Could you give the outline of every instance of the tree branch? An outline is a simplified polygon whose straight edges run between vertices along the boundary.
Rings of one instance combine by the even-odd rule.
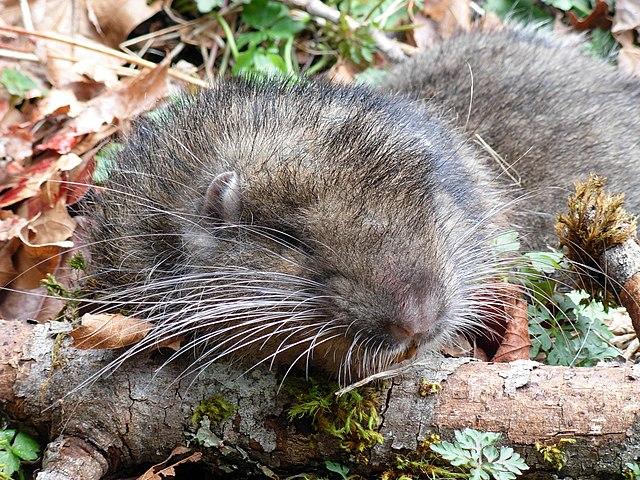
[[[175,446],[184,443],[195,407],[216,393],[238,408],[231,418],[210,427],[223,443],[208,449],[214,458],[262,464],[281,474],[311,470],[328,459],[343,460],[346,454],[336,440],[289,421],[286,413],[293,400],[286,392],[277,393],[279,383],[275,376],[261,369],[240,377],[242,370],[221,364],[212,366],[197,379],[176,379],[188,364],[188,359],[179,360],[156,372],[163,359],[157,352],[140,356],[124,364],[118,371],[56,404],[59,399],[118,354],[112,351],[77,350],[55,342],[48,325],[31,326],[16,322],[0,321],[0,406],[17,420],[34,425],[50,442],[38,480],[93,480],[126,466],[164,460]],[[535,450],[535,442],[555,442],[564,435],[576,439],[576,443],[566,447],[568,462],[561,472],[584,480],[602,478],[621,472],[625,462],[634,461],[640,451],[640,366],[611,366],[591,368],[548,367],[527,360],[506,364],[470,363],[464,359],[433,359],[380,388],[380,431],[385,441],[368,452],[368,462],[353,467],[369,477],[395,464],[395,456],[416,450],[419,440],[436,431],[446,437],[454,430],[466,427],[505,433],[505,443],[519,450],[532,468],[524,478],[549,478],[554,469]],[[443,385],[436,395],[420,396],[420,384],[425,378]]]

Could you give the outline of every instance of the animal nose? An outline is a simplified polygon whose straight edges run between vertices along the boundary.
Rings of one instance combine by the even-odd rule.
[[[426,318],[419,316],[412,316],[408,317],[406,316],[390,324],[390,334],[399,341],[412,340],[425,334],[428,329],[429,322]]]

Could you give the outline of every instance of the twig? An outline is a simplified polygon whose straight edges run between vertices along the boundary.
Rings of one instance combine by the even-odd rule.
[[[406,60],[407,56],[415,54],[417,49],[411,46],[387,37],[382,31],[372,27],[370,33],[378,48],[388,59],[394,62],[400,62]],[[302,9],[311,15],[322,18],[333,23],[339,23],[342,14],[340,11],[325,4],[319,0],[281,0],[286,4],[293,7]],[[363,24],[349,16],[345,16],[345,21],[350,30],[355,30],[363,26]]]
[[[24,26],[26,30],[30,31],[34,31],[34,27],[31,14],[30,8],[27,0],[20,0],[20,7]]]
[[[72,45],[89,50],[94,51],[120,59],[130,63],[149,68],[153,68],[158,65],[153,62],[98,44],[74,39],[67,36],[55,33],[31,32],[18,27],[0,26],[0,31],[10,32],[18,34],[30,36]],[[207,87],[207,83],[199,78],[193,77],[177,70],[169,68],[168,75],[180,80],[202,87]]]

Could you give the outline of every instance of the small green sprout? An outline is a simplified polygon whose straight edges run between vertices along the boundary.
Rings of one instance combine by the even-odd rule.
[[[568,445],[575,444],[576,440],[572,438],[563,438],[555,443],[546,445],[539,442],[535,442],[535,447],[538,452],[542,454],[544,460],[559,471],[566,465],[567,457],[564,448]]]
[[[226,400],[220,395],[215,395],[205,400],[204,400],[195,408],[191,417],[191,421],[192,425],[197,426],[204,417],[208,417],[211,423],[218,424],[230,418],[236,411],[237,407]]]
[[[24,462],[33,462],[38,459],[40,452],[40,447],[37,441],[25,433],[14,429],[0,429],[0,480],[8,480],[16,478],[21,479],[26,478],[23,469]]]

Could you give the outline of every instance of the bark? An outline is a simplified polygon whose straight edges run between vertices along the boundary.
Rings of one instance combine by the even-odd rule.
[[[127,466],[164,460],[175,446],[186,443],[192,411],[203,400],[217,393],[238,407],[232,418],[211,428],[221,442],[207,451],[208,462],[267,466],[280,474],[311,471],[327,459],[349,462],[349,458],[334,439],[313,432],[307,425],[288,422],[286,412],[292,400],[285,392],[278,393],[279,380],[269,372],[260,370],[240,377],[242,370],[226,365],[214,365],[199,377],[176,380],[189,359],[179,360],[156,372],[163,358],[157,353],[140,356],[128,362],[110,376],[59,402],[55,402],[118,354],[112,351],[77,350],[54,341],[50,325],[31,326],[16,322],[0,321],[0,406],[17,420],[35,426],[49,442],[38,480],[96,479]],[[368,463],[362,462],[352,468],[370,479],[394,463],[395,455],[415,450],[420,439],[435,431],[448,438],[453,430],[467,427],[504,433],[504,443],[516,448],[532,468],[523,478],[611,479],[621,472],[625,463],[640,457],[640,366],[625,365],[590,368],[548,367],[527,360],[504,364],[490,364],[458,359],[433,358],[382,385],[380,411],[384,443],[367,452]],[[576,443],[565,447],[568,463],[558,474],[534,449],[535,442],[553,443],[565,435],[576,439]],[[441,392],[422,397],[418,390],[423,379],[442,384]]]

